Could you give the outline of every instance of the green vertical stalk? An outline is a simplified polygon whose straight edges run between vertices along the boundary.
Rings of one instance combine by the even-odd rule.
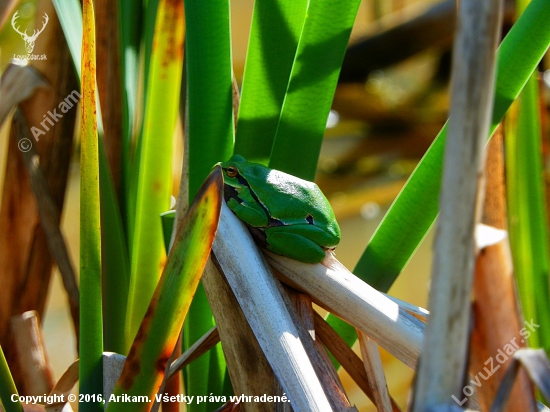
[[[101,116],[97,116],[99,163],[101,213],[102,238],[103,245],[102,249],[103,289],[105,295],[103,300],[104,306],[104,336],[105,350],[126,354],[128,345],[125,339],[125,329],[127,298],[129,281],[129,258],[121,211],[125,207],[125,203],[119,207],[105,151],[103,146]],[[78,0],[53,0],[54,5],[67,41],[80,80],[81,75],[82,25],[82,11]],[[98,103],[97,113],[102,113]],[[133,96],[129,91],[126,97]],[[124,87],[129,87],[126,81]],[[130,57],[129,64],[133,61]]]
[[[80,357],[79,378],[81,395],[90,395],[94,400],[103,390],[103,379],[102,360],[103,344],[102,321],[101,254],[99,179],[98,136],[96,113],[95,22],[92,0],[85,0],[83,4],[82,80],[81,125],[81,157],[80,162],[81,172],[80,195],[80,297]],[[102,401],[79,402],[79,411],[84,412],[100,412],[103,408]]]
[[[185,4],[187,30],[186,43],[189,118],[188,122],[189,144],[189,185],[190,201],[194,198],[197,191],[215,163],[227,160],[232,154],[234,142],[234,131],[232,96],[232,76],[229,13],[229,2],[225,0],[213,0],[206,2],[195,0],[188,0]]]
[[[141,39],[141,26],[143,14],[143,3],[131,0],[118,0],[118,14],[120,46],[120,69],[122,85],[122,131],[121,160],[121,169],[122,175],[119,196],[123,222],[125,229],[129,219],[128,200],[131,184],[131,150],[133,143],[133,136],[135,116],[138,111],[136,104],[138,97],[138,82],[139,54]]]
[[[153,55],[153,46],[156,27],[156,22],[159,5],[159,0],[145,0],[143,3],[143,19],[138,23],[142,24],[138,46],[142,46],[141,58],[139,62],[142,68],[143,90],[141,94],[141,104],[134,103],[134,116],[131,120],[135,123],[138,123],[135,141],[132,138],[129,142],[129,161],[127,186],[127,191],[125,219],[129,244],[132,245],[135,227],[136,223],[137,193],[139,182],[138,182],[142,157],[146,118],[147,114],[140,118],[137,116],[141,109],[145,111],[147,108],[149,100],[148,95],[150,91],[150,84]],[[126,13],[131,14],[133,9],[128,8]],[[139,100],[136,95],[135,103]]]
[[[189,201],[193,199],[197,191],[215,163],[228,159],[232,153],[234,141],[234,130],[232,96],[232,78],[229,0],[188,0],[184,2],[187,28],[186,44],[188,116],[189,178]],[[188,395],[206,395],[212,392],[222,394],[225,374],[225,362],[219,344],[216,348],[195,361],[186,370],[186,387]],[[183,341],[184,349],[188,348],[215,324],[202,285],[200,285],[191,306],[184,327]],[[189,405],[188,410],[192,412],[215,409],[216,405],[202,403]]]
[[[541,327],[529,335],[529,342],[531,347],[542,347],[548,351],[550,350],[550,315],[548,225],[546,214],[546,207],[542,153],[539,95],[538,90],[538,75],[533,75],[519,97],[517,107],[517,119],[507,122],[506,137],[507,169],[507,189],[510,238],[515,271],[523,314],[526,321],[532,321]]]
[[[145,8],[143,23],[142,36],[144,43],[144,68],[143,66],[144,74],[144,79],[150,79],[151,61],[153,58],[153,47],[157,14],[158,13],[160,0],[147,0],[144,2]],[[143,105],[145,106],[148,100],[147,95],[148,91],[146,87],[143,94]]]
[[[529,344],[534,347],[542,346],[550,354],[550,311],[549,268],[550,264],[546,197],[545,192],[540,111],[540,99],[538,87],[538,75],[536,72],[529,80],[518,100],[514,116],[510,116],[506,124],[507,182],[509,229],[515,271],[524,318],[528,321],[532,320],[541,327],[529,336]],[[521,16],[531,0],[517,0],[516,13]]]
[[[130,269],[128,250],[119,205],[111,177],[110,170],[103,143],[102,135],[100,131],[99,146],[99,168],[101,213],[102,239],[103,299],[104,321],[104,350],[126,355],[129,347],[125,331]]]
[[[160,0],[155,29],[155,46],[152,53],[149,75],[147,99],[145,110],[140,156],[137,167],[137,174],[135,221],[134,233],[131,239],[131,265],[130,290],[128,298],[127,335],[129,341],[133,340],[146,311],[160,276],[164,255],[162,229],[159,215],[168,209],[172,187],[171,183],[173,138],[178,112],[179,97],[183,57],[184,16],[182,3],[165,0]]]

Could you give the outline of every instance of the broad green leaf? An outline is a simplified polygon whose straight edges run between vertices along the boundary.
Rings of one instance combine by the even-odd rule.
[[[129,259],[126,239],[122,224],[122,219],[102,139],[100,137],[98,146],[99,154],[99,165],[101,216],[103,229],[102,240],[104,246],[102,250],[104,305],[105,317],[104,328],[105,350],[114,351],[122,354],[126,354],[129,345],[126,341],[125,330],[127,299],[129,284]],[[82,11],[78,0],[67,1],[53,0],[63,30],[70,49],[74,64],[80,77],[81,62]],[[99,136],[103,136],[101,116],[96,118]],[[97,112],[101,113],[98,101]]]
[[[203,356],[212,356],[209,363],[210,369],[207,377],[211,379],[216,376],[215,384],[222,388],[219,394],[229,395],[233,393],[231,382],[229,378],[227,369],[225,367],[225,360],[219,361],[220,346],[218,344],[215,350]],[[176,212],[171,210],[162,214],[161,215],[165,245],[165,248],[168,249],[171,239]],[[200,360],[196,360],[193,362],[197,362]],[[206,378],[206,372],[205,374],[205,380]],[[193,371],[192,373],[197,374]]]
[[[185,1],[185,13],[187,25],[186,42],[188,105],[189,118],[188,123],[189,153],[189,191],[191,200],[215,163],[227,160],[232,154],[234,142],[234,130],[232,96],[232,76],[229,17],[229,2],[225,0],[213,0],[206,2],[195,0]]]
[[[387,292],[424,237],[436,218],[438,211],[438,202],[441,180],[443,152],[446,133],[445,125],[413,173],[374,234],[353,273],[380,291]],[[517,97],[532,74],[550,44],[550,3],[546,0],[533,0],[503,41],[498,51],[498,65],[491,133],[493,133],[511,104]],[[355,333],[350,327],[331,315],[328,320],[351,345],[356,338]]]
[[[107,409],[110,412],[130,411],[134,412],[149,411],[162,382],[167,362],[172,354],[211,250],[219,220],[223,190],[223,180],[221,170],[218,166],[211,174],[199,191],[182,225],[178,230],[175,241],[162,275],[124,366],[121,376],[114,390],[114,396],[126,394],[130,396],[148,396],[151,402],[110,402]]]
[[[239,108],[235,147],[235,153],[239,153],[249,160],[256,161],[269,158],[274,140],[289,79],[303,25],[308,2],[307,0],[277,0],[273,1],[258,1],[254,3],[254,8]]]
[[[21,403],[18,398],[15,402],[12,399],[12,395],[18,396],[18,393],[1,346],[0,347],[0,400],[3,407],[6,412],[23,412],[23,409]]]
[[[514,271],[517,281],[522,310],[525,320],[532,321],[541,327],[529,335],[530,347],[542,347],[550,351],[550,303],[549,288],[548,223],[546,215],[546,201],[545,196],[541,125],[540,120],[540,103],[538,89],[538,76],[534,75],[530,80],[517,101],[517,118],[511,115],[506,124],[506,174],[510,240],[514,264]]]
[[[205,177],[209,174],[214,164],[229,158],[233,151],[234,133],[232,98],[231,40],[230,35],[229,4],[228,0],[213,0],[209,1],[187,0],[185,4],[185,13],[187,25],[186,42],[187,105],[188,115],[189,179],[189,199],[192,200]],[[185,371],[186,393],[192,396],[213,393],[222,395],[226,367],[221,349],[218,345],[214,350],[189,365]],[[214,322],[204,290],[200,284],[184,327],[183,342],[184,350],[200,338],[213,326]],[[215,404],[191,404],[187,410],[194,412],[215,408]]]
[[[95,50],[95,20],[92,0],[84,0],[83,8],[82,69],[81,132],[81,147],[80,170],[81,175],[80,192],[80,341],[79,393],[85,395],[94,395],[102,393],[103,372],[102,367],[103,337],[102,312],[101,255],[99,172],[98,145],[98,135],[96,113],[96,73]],[[83,412],[103,410],[102,402],[79,402],[79,410]]]
[[[130,288],[128,299],[128,339],[133,339],[142,320],[159,278],[161,266],[164,255],[162,231],[158,216],[168,209],[172,187],[172,156],[173,138],[178,112],[179,96],[183,59],[184,16],[182,3],[160,0],[155,30],[155,45],[152,55],[144,120],[136,190],[135,224],[131,241],[131,265]]]
[[[122,174],[120,191],[121,209],[123,213],[123,222],[128,223],[128,198],[131,185],[131,149],[133,145],[134,128],[136,115],[139,111],[137,106],[138,96],[138,81],[139,55],[142,31],[141,27],[143,15],[143,3],[130,0],[118,0],[118,15],[120,47],[120,64],[121,80],[123,85],[121,89],[122,95],[122,125],[121,168]]]
[[[104,350],[126,355],[129,347],[125,332],[127,305],[129,285],[130,265],[127,245],[118,203],[113,184],[102,138],[99,138],[99,168],[101,215],[102,239],[103,299],[104,321]]]
[[[137,138],[130,141],[129,152],[128,179],[124,182],[127,186],[126,208],[124,213],[128,239],[130,244],[132,244],[136,222],[136,212],[138,184],[139,179],[145,129],[145,119],[138,117],[138,113],[147,109],[148,95],[150,90],[151,70],[151,65],[153,50],[153,45],[155,34],[155,25],[159,3],[159,0],[146,0],[144,3],[143,27],[141,33],[142,52],[140,62],[142,62],[142,73],[139,74],[143,81],[143,91],[140,96],[143,104],[136,106],[133,119],[134,125],[139,123],[137,135]]]
[[[142,37],[144,44],[144,79],[150,79],[151,62],[153,53],[153,48],[155,32],[156,19],[160,1],[158,0],[147,0],[144,2],[145,6],[145,11],[144,15]],[[148,90],[145,88],[143,95],[143,103],[145,107],[148,99],[147,96]]]
[[[342,62],[359,5],[361,0],[340,0],[334,1],[310,0],[293,67],[290,81],[285,97],[269,164],[270,167],[310,180],[314,179],[322,141]],[[300,152],[300,162],[288,154]]]

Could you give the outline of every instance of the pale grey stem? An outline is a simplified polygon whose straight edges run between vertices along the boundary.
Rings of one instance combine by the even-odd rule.
[[[458,26],[454,44],[450,117],[444,161],[442,188],[440,196],[440,212],[433,267],[432,287],[429,305],[430,314],[416,381],[413,412],[423,412],[434,408],[458,406],[452,396],[461,399],[464,376],[467,372],[468,327],[475,253],[474,228],[479,218],[483,195],[481,190],[484,159],[484,147],[489,131],[493,102],[495,57],[500,31],[502,1],[498,0],[461,0],[459,6]]]

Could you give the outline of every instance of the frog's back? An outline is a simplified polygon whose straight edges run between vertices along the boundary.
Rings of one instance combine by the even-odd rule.
[[[330,204],[320,189],[315,183],[298,178],[292,175],[257,164],[253,168],[249,169],[248,181],[253,191],[258,195],[259,199],[265,199],[270,198],[274,200],[269,207],[271,217],[292,224],[307,223],[326,228],[327,232],[340,239],[340,230],[336,221]]]

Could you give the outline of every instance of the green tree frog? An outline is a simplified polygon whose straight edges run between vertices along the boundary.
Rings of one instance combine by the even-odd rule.
[[[233,155],[229,161],[220,163],[223,170],[224,184],[224,197],[229,208],[235,213],[237,217],[247,224],[256,240],[263,246],[274,253],[308,263],[317,263],[325,259],[325,249],[333,249],[340,242],[340,230],[328,201],[316,184],[259,164],[249,162],[239,155]]]

